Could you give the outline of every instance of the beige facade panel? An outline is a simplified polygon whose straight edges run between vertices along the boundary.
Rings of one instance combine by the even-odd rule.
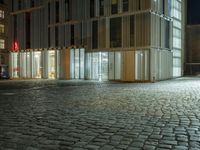
[[[135,56],[135,51],[126,51],[124,52],[123,53],[123,66],[122,64],[123,68],[123,79],[121,80],[126,81],[135,81],[135,58],[134,60]]]
[[[61,69],[60,74],[60,78],[63,79],[68,79],[69,81],[70,77],[70,49],[64,49],[60,51],[61,55],[60,53],[61,62],[60,60],[61,64],[60,67]]]
[[[137,14],[136,17],[136,22],[135,20],[136,24],[136,47],[143,47],[150,46],[150,31],[151,33],[150,28],[150,13],[145,13],[143,14]]]

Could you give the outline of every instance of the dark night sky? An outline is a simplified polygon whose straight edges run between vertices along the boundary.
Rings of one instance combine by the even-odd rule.
[[[188,0],[188,18],[187,20],[188,24],[200,24],[200,0]]]

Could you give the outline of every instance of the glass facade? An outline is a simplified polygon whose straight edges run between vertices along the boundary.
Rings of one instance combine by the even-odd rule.
[[[14,78],[19,78],[17,77],[24,78],[45,78],[54,79],[59,78],[60,66],[60,54],[58,50],[51,50],[47,51],[31,51],[15,53],[10,53],[10,60],[11,68],[10,66],[11,77]]]
[[[86,73],[86,79],[99,80],[99,81],[106,80],[120,80],[121,78],[121,52],[95,52],[91,53],[86,53],[87,62],[86,63],[86,69],[85,67]]]
[[[149,50],[137,50],[135,53],[135,79],[138,80],[142,81],[149,80],[149,69],[150,65],[149,63],[150,61]]]
[[[173,20],[173,46],[172,44],[173,52],[173,76],[176,77],[181,76],[182,74],[182,42],[182,18],[182,1],[178,0],[172,0],[172,7],[171,12]]]

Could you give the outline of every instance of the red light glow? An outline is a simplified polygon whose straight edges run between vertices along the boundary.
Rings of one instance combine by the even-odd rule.
[[[17,41],[14,41],[12,45],[12,52],[18,52],[19,50],[19,45]]]

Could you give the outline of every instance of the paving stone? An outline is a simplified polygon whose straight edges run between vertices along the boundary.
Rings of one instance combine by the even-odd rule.
[[[155,146],[149,145],[144,145],[143,149],[146,150],[155,150],[157,148]]]
[[[188,150],[188,147],[184,146],[176,146],[175,145],[174,150]]]
[[[133,142],[131,145],[131,146],[136,147],[142,148],[144,144],[145,143],[137,142]]]
[[[38,148],[32,147],[27,147],[26,150],[40,150]]]
[[[90,150],[96,150],[100,148],[99,146],[95,145],[87,145],[84,147]]]
[[[110,150],[114,149],[114,146],[110,145],[105,145],[99,150]]]

